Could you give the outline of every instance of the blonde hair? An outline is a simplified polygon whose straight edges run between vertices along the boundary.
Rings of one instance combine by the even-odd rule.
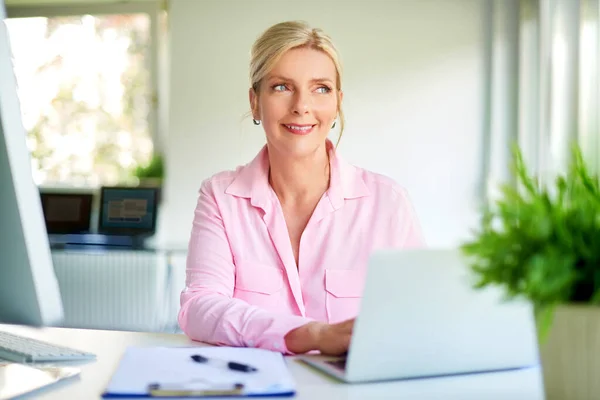
[[[344,129],[345,121],[341,105],[341,81],[342,69],[339,54],[330,37],[320,29],[311,27],[304,21],[288,21],[273,25],[264,32],[254,43],[251,50],[250,73],[250,81],[252,89],[258,94],[263,79],[286,52],[292,49],[305,47],[321,51],[327,54],[334,63],[337,75],[336,79],[339,121],[340,131],[338,145]]]

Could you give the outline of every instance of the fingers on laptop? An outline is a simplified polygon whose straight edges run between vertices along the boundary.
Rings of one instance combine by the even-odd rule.
[[[313,350],[317,350],[326,355],[342,355],[347,352],[352,334],[354,325],[354,319],[332,324],[317,322],[312,322],[297,328],[289,332],[285,338],[287,347],[292,353],[301,354]]]
[[[347,353],[349,347],[354,325],[354,319],[349,320],[334,324],[326,325],[322,331],[319,340],[319,349],[322,354],[331,355],[342,355]]]

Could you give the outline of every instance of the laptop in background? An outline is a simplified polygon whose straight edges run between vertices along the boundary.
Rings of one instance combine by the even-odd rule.
[[[149,237],[155,235],[159,194],[159,188],[153,187],[115,187],[102,187],[100,193],[100,204],[98,226],[98,233],[113,245],[120,245],[136,247],[144,247],[144,241]]]
[[[329,357],[317,355],[299,356],[301,360],[341,380],[349,383],[430,377],[518,369],[539,365],[536,327],[532,306],[526,301],[504,299],[504,293],[498,288],[474,289],[470,269],[458,250],[390,250],[375,252],[370,259],[359,315],[356,320],[349,350],[346,357]]]
[[[122,187],[102,187],[100,195],[100,207],[98,229],[99,233],[109,234],[128,235],[142,235],[153,234],[156,228],[157,206],[158,188]]]
[[[81,234],[90,232],[91,215],[92,211],[93,195],[89,193],[59,193],[41,192],[40,195],[46,228],[48,235]]]

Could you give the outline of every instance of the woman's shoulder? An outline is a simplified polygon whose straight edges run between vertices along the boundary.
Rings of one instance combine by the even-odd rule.
[[[213,196],[225,193],[227,189],[235,180],[244,166],[239,166],[233,170],[223,170],[215,173],[202,180],[199,190],[200,194],[207,194]]]
[[[408,200],[408,189],[389,176],[356,166],[353,166],[358,177],[362,178],[362,181],[369,191],[372,194],[386,198],[392,198],[397,199],[399,198]]]
[[[233,170],[224,170],[217,172],[210,176],[204,179],[201,184],[202,187],[212,187],[210,188],[226,187],[230,185],[235,179],[239,172],[244,166],[240,166]]]
[[[235,169],[225,170],[215,173],[202,181],[200,191],[205,193],[209,193],[215,195],[222,195],[227,193],[241,195],[250,193],[253,185],[257,179],[261,178],[261,169],[253,162],[241,165],[238,165]]]
[[[229,190],[233,193],[244,193],[249,191],[257,180],[262,180],[267,169],[265,157],[265,148],[262,149],[254,159],[247,163],[238,165],[235,169],[225,170],[215,173],[204,180],[201,186],[201,190],[211,190],[217,193],[224,193]]]

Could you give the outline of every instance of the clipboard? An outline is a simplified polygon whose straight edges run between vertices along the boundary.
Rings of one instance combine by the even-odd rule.
[[[219,397],[270,397],[274,396],[291,397],[296,394],[295,383],[288,369],[283,354],[266,350],[253,348],[228,347],[141,347],[132,346],[127,348],[102,397],[107,398],[137,397],[142,398],[188,398]],[[256,372],[243,372],[192,361],[195,355],[232,362],[248,364],[256,367]]]

